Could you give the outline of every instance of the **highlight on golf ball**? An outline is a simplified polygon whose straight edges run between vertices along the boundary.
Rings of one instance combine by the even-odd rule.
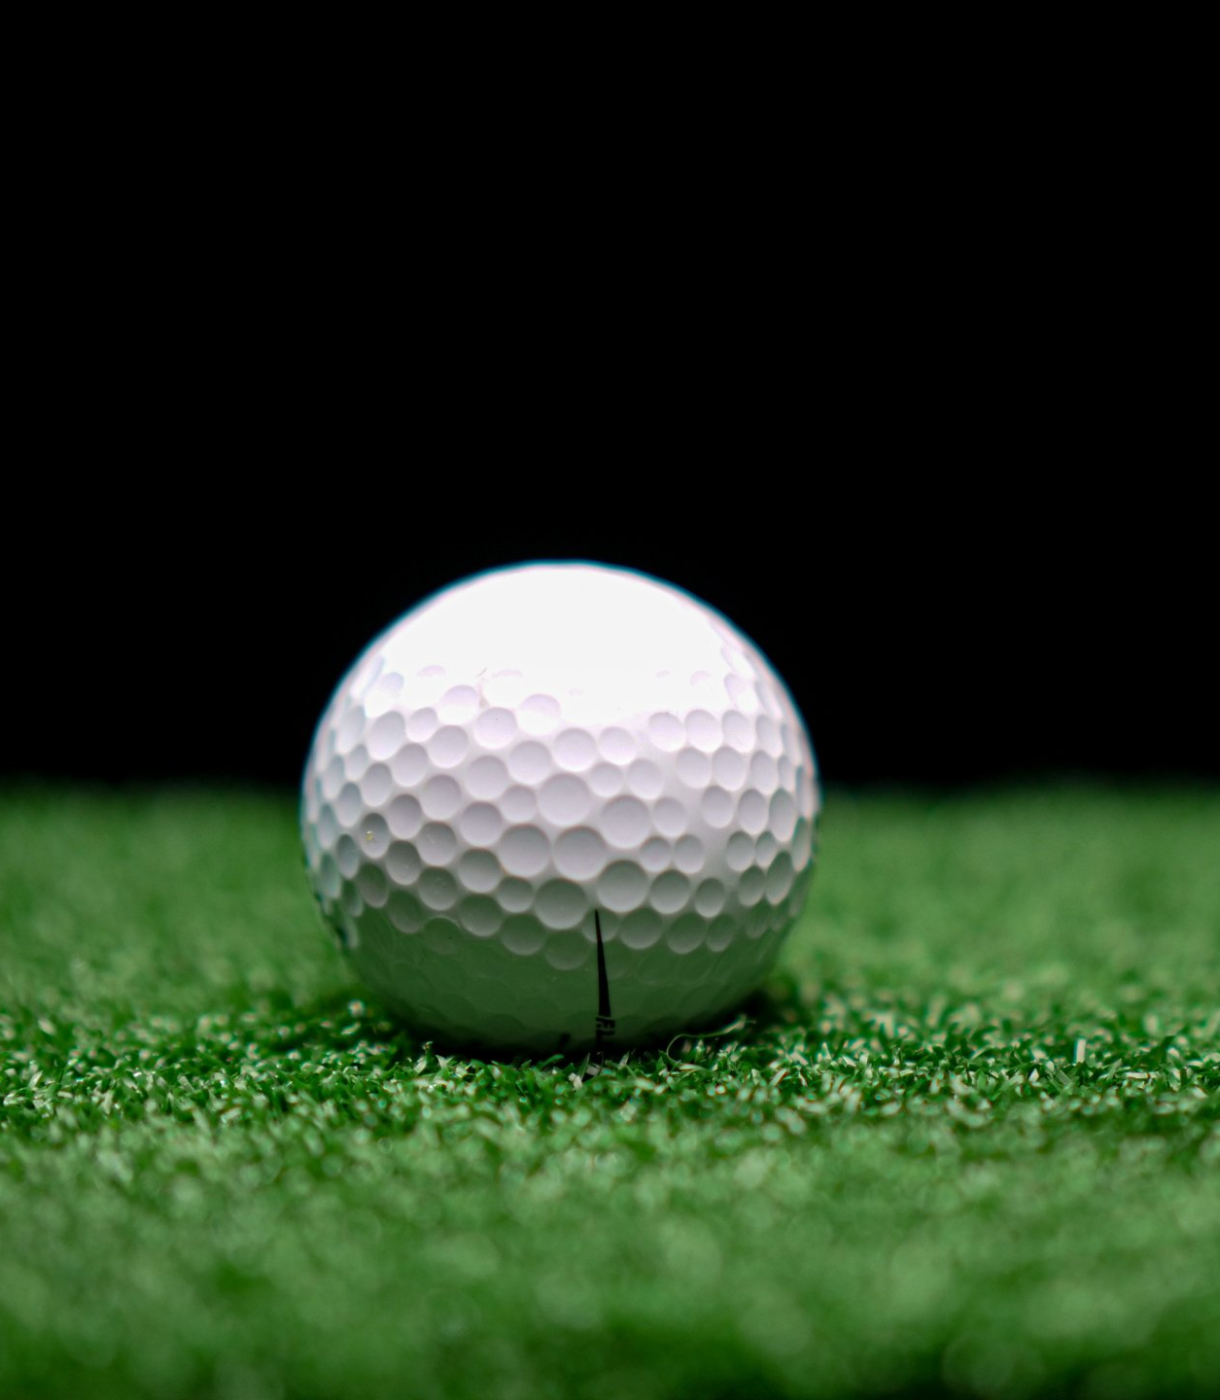
[[[337,689],[317,728],[304,774],[301,818],[308,873],[321,908],[361,978],[417,1029],[449,1043],[545,1053],[623,1047],[712,1026],[761,981],[803,906],[813,869],[819,797],[814,753],[804,723],[783,683],[758,649],[720,614],[673,585],[630,571],[591,564],[545,563],[502,569],[454,584],[411,610],[370,645]]]

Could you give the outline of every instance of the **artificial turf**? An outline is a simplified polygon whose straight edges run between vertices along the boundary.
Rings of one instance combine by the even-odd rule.
[[[237,793],[86,794],[27,790],[0,796],[0,1395],[271,1400],[434,1396],[630,1400],[674,1397],[879,1395],[934,1390],[990,1396],[1215,1394],[1220,1383],[1220,792],[1052,787],[951,797],[830,795],[813,895],[766,995],[725,1033],[608,1061],[521,1063],[446,1057],[419,1043],[364,998],[322,930],[304,883],[290,799]]]

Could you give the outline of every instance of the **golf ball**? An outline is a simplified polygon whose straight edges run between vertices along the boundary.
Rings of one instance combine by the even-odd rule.
[[[712,1025],[762,979],[804,903],[813,866],[819,801],[814,754],[804,724],[783,683],[756,647],[718,613],[680,589],[635,572],[590,564],[546,563],[503,569],[457,583],[415,607],[370,645],[338,687],[317,728],[304,775],[301,818],[308,873],[323,913],[362,979],[421,1031],[446,1042],[543,1053],[638,1043]]]

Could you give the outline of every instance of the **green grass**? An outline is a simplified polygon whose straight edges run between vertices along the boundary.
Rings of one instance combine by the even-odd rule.
[[[113,796],[27,791],[0,797],[0,1395],[262,1400],[444,1396],[650,1400],[654,1397],[878,1395],[927,1389],[988,1396],[1215,1394],[1220,1371],[1220,793],[1059,788],[947,798],[830,796],[814,895],[769,991],[730,1032],[608,1062],[499,1063],[439,1056],[396,1027],[357,988],[322,932],[304,883],[289,801],[232,793]]]

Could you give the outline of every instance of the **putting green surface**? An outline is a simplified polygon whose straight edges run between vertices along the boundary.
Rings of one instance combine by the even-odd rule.
[[[876,1395],[933,1390],[998,1397],[1215,1395],[1220,1377],[1220,792],[1057,787],[946,798],[830,795],[812,899],[764,996],[726,1033],[608,1062],[500,1063],[441,1057],[392,1024],[354,983],[321,929],[304,882],[291,800],[234,793],[102,795],[23,791],[0,795],[0,1395],[261,1400],[448,1396],[641,1400],[664,1397]]]

